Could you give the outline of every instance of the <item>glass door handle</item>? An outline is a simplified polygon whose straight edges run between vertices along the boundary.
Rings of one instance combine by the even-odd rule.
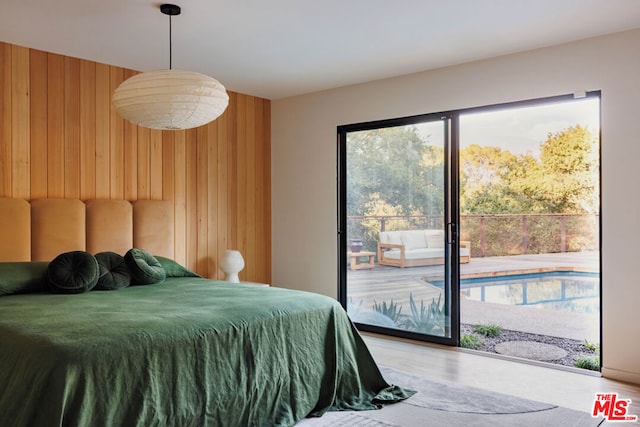
[[[457,224],[455,223],[450,222],[446,224],[446,243],[448,244],[454,244],[457,238]]]

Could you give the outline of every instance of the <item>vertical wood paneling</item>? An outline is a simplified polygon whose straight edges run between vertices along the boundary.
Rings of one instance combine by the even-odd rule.
[[[110,138],[111,116],[110,70],[108,65],[100,64],[96,64],[96,89],[95,96],[96,102],[95,107],[96,111],[95,126],[95,178],[96,198],[108,199],[110,195],[110,186],[111,182],[110,173]]]
[[[162,137],[162,131],[156,130],[150,130],[149,153],[149,198],[156,200],[162,200],[163,180],[163,165],[162,158],[163,154]]]
[[[65,57],[64,68],[64,101],[65,105],[64,110],[64,162],[65,166],[64,185],[64,197],[69,198],[80,198],[80,161],[81,157],[80,138],[80,60],[73,58]]]
[[[255,138],[255,117],[256,111],[255,106],[254,97],[246,96],[245,139],[245,152],[244,156],[246,160],[246,188],[243,193],[246,201],[246,219],[244,220],[246,233],[245,253],[246,257],[253,261],[246,264],[246,273],[247,277],[256,277],[256,271],[256,219],[255,194],[256,175]]]
[[[238,237],[238,225],[237,221],[238,203],[237,171],[238,143],[238,133],[237,126],[239,105],[238,100],[239,95],[235,93],[229,93],[230,100],[229,105],[227,110],[228,114],[228,128],[227,139],[228,143],[227,162],[228,171],[227,192],[227,225],[226,229],[227,241],[227,249],[236,249],[241,250],[241,244]]]
[[[175,184],[174,177],[175,163],[174,159],[175,153],[174,154],[175,146],[175,136],[176,132],[163,132],[162,137],[162,184],[162,200],[175,200]]]
[[[264,141],[261,136],[262,136],[261,130],[264,125],[263,120],[263,114],[264,104],[259,98],[254,101],[254,109],[253,138],[254,164],[255,172],[252,178],[253,188],[256,188],[256,184],[264,179],[264,165],[259,159],[263,158],[264,154]],[[261,277],[265,269],[264,250],[262,242],[264,238],[264,219],[256,215],[253,220],[255,225],[254,242],[254,246],[255,254],[253,259],[255,260],[255,276]],[[252,202],[256,213],[259,209],[258,207],[264,203],[264,192],[256,190],[249,196],[254,198]]]
[[[38,198],[42,197],[140,199],[161,199],[173,201],[175,218],[175,260],[207,277],[223,278],[216,262],[225,249],[240,249],[247,266],[240,276],[242,280],[271,282],[270,147],[270,101],[230,92],[230,106],[218,120],[199,128],[185,131],[160,131],[141,128],[122,119],[111,107],[111,94],[120,82],[137,73],[131,70],[0,43],[0,197]]]
[[[48,103],[47,99],[48,95],[47,91],[48,85],[48,53],[37,50],[31,50],[30,55],[30,149],[30,171],[31,185],[30,196],[34,199],[47,197],[48,191],[48,158],[47,154],[48,148]]]
[[[248,232],[247,227],[237,227],[238,223],[247,225],[248,211],[249,207],[247,204],[246,192],[248,187],[247,174],[237,172],[247,170],[247,120],[247,96],[238,93],[237,100],[238,107],[236,119],[237,145],[235,176],[237,199],[237,210],[235,219],[235,223],[237,228],[237,240],[238,248],[243,254],[247,255],[247,240]],[[247,271],[249,270],[248,263],[240,276],[242,280],[246,280]]]
[[[124,171],[122,175],[124,176],[124,199],[132,201],[138,199],[138,178],[137,174],[138,158],[138,127],[125,120],[124,125],[124,144],[123,148],[124,164]]]
[[[207,195],[207,216],[206,221],[208,226],[207,233],[207,264],[208,272],[207,277],[217,278],[217,269],[218,250],[217,241],[218,237],[217,232],[217,222],[218,178],[218,153],[217,149],[218,145],[218,121],[215,121],[207,126],[208,130],[207,139],[207,162],[206,166],[207,174],[207,186],[208,190]]]
[[[198,221],[197,210],[197,196],[198,192],[197,187],[197,129],[186,130],[186,140],[185,144],[186,150],[185,156],[186,160],[186,212],[187,214],[186,219],[187,223],[186,232],[186,244],[187,264],[190,269],[197,270],[198,266],[198,255],[197,250],[198,236],[197,219]]]
[[[95,143],[96,127],[96,63],[88,61],[81,61],[80,66],[80,138],[81,154],[80,181],[81,199],[91,199],[96,198],[96,147]]]
[[[186,181],[187,187],[186,191],[187,221],[187,257],[194,271],[198,269],[198,206],[197,204],[199,191],[197,189],[198,182],[197,177],[198,160],[197,157],[198,153],[197,148],[197,129],[190,129],[186,131],[186,166],[187,170]]]
[[[265,232],[263,244],[264,252],[263,259],[265,263],[265,270],[259,280],[265,283],[270,283],[272,275],[272,253],[271,248],[272,232],[271,228],[272,212],[271,208],[272,204],[271,193],[271,105],[269,100],[264,99],[263,102],[265,106],[263,113],[264,121],[264,126],[260,129],[259,133],[263,142],[261,145],[263,149],[263,156],[259,157],[260,163],[265,169],[262,182],[269,183],[261,186],[256,191],[263,192],[265,196],[264,203],[258,206],[263,214],[264,212],[263,225]]]
[[[48,162],[47,175],[47,197],[60,198],[64,197],[64,180],[65,174],[64,151],[65,137],[64,114],[64,57],[60,55],[48,53],[47,103],[48,107],[47,124],[48,141],[47,142],[47,158]]]
[[[229,153],[228,131],[231,111],[228,107],[226,112],[217,120],[217,163],[214,167],[217,177],[217,189],[216,193],[217,197],[215,201],[216,207],[216,231],[217,255],[214,259],[213,266],[214,271],[211,277],[218,278],[222,278],[222,273],[219,268],[218,263],[219,258],[229,246],[228,233],[228,220],[229,180],[230,166],[228,161]]]
[[[137,178],[137,191],[138,199],[150,199],[150,175],[149,171],[150,159],[150,129],[144,128],[139,128],[138,131]]]
[[[132,201],[138,199],[137,186],[137,170],[138,148],[138,127],[130,122],[128,121],[124,121],[124,148],[123,146],[124,154],[124,199]],[[123,78],[126,80],[136,74],[136,72],[129,70],[125,70]]]
[[[265,188],[258,184],[269,178],[266,173],[267,167],[262,159],[269,158],[268,151],[270,147],[266,146],[266,140],[264,136],[263,130],[265,126],[265,108],[268,108],[263,100],[256,99],[255,104],[255,117],[254,130],[255,142],[254,146],[255,174],[253,187],[257,190],[253,192],[254,202],[254,207],[257,213],[261,212],[260,207],[266,204],[267,196]],[[255,220],[256,224],[256,228],[254,241],[255,245],[255,276],[261,279],[265,277],[267,266],[270,262],[266,255],[269,253],[269,248],[264,244],[267,240],[266,227],[270,227],[270,220],[267,215],[256,215]]]
[[[125,176],[122,172],[124,168],[124,119],[110,107],[110,133],[109,150],[110,156],[109,160],[110,168],[110,199],[124,199],[124,180]],[[124,79],[124,74],[123,69],[115,67],[110,67],[110,87],[109,94],[112,94]]]
[[[208,202],[209,196],[208,192],[196,192],[196,198],[197,220],[197,257],[198,261],[197,266],[197,270],[203,272],[208,278],[209,274],[208,243]],[[196,188],[208,188],[208,139],[210,126],[202,126],[196,129],[197,134],[196,149],[197,154],[196,175]]]
[[[11,54],[12,65],[11,70],[12,93],[11,98],[11,140],[7,143],[11,143],[12,197],[30,197],[30,114],[29,85],[30,80],[29,73],[29,49],[12,45]]]
[[[12,111],[11,107],[12,85],[11,74],[12,62],[11,45],[0,42],[0,141],[0,197],[12,197],[12,181],[11,177],[12,173],[11,145],[12,135]]]
[[[186,131],[178,131],[174,133],[174,192],[175,190],[174,205],[175,221],[176,225],[175,230],[175,245],[176,261],[185,265],[187,264],[187,217],[186,194],[187,185],[186,184],[187,171],[186,164]]]

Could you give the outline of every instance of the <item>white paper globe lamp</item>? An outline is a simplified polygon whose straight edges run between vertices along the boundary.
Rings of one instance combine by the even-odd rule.
[[[171,18],[181,14],[181,8],[173,4],[160,4],[160,11],[169,17],[169,69],[144,72],[131,77],[120,84],[113,94],[112,102],[115,109],[126,120],[143,127],[164,130],[177,130],[195,128],[206,124],[218,118],[228,106],[229,97],[224,86],[212,77],[196,72],[172,69],[172,41]]]
[[[114,93],[112,102],[116,111],[125,119],[135,124],[148,128],[166,130],[188,129],[204,125],[218,118],[228,106],[229,98],[224,86],[215,79],[200,73],[189,71],[168,69],[145,72],[131,77],[120,84]]]

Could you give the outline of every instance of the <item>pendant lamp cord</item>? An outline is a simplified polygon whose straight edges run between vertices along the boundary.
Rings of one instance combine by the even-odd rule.
[[[169,68],[171,71],[172,67],[172,17],[173,16],[169,15]]]

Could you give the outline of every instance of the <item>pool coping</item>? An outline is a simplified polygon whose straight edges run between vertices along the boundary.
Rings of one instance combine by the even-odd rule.
[[[498,277],[514,275],[543,273],[564,272],[598,273],[600,272],[597,270],[580,267],[560,266],[555,266],[553,267],[542,267],[508,270],[485,272],[480,272],[461,274],[459,279],[470,279],[481,278]],[[444,280],[444,275],[439,275],[435,276],[425,276],[420,278],[420,280],[426,282],[433,281]]]

